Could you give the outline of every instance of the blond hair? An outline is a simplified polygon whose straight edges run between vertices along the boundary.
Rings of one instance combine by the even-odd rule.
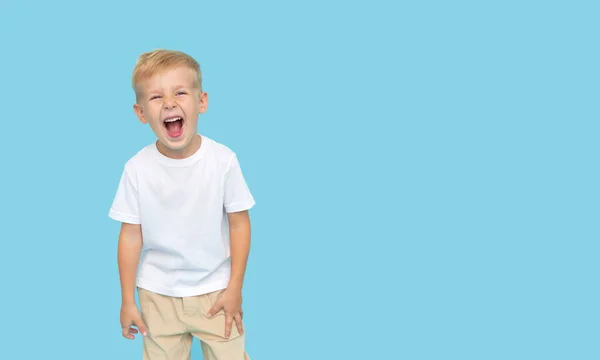
[[[199,64],[194,58],[187,54],[180,51],[160,49],[158,49],[144,53],[139,56],[133,72],[132,81],[132,86],[136,95],[136,97],[139,96],[138,83],[143,80],[151,77],[158,72],[171,69],[178,66],[185,66],[192,70],[195,73],[198,89],[202,90],[202,75]]]

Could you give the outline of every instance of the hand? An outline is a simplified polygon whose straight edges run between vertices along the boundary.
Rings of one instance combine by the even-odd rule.
[[[214,306],[209,311],[207,315],[209,318],[213,316],[223,308],[225,312],[226,320],[225,337],[229,339],[233,322],[235,320],[238,331],[241,335],[243,332],[243,327],[242,323],[243,311],[241,308],[242,299],[241,290],[228,288],[223,292],[221,293]]]
[[[134,339],[134,334],[138,334],[138,330],[131,327],[132,325],[137,327],[141,331],[143,336],[147,336],[147,329],[143,321],[140,313],[135,303],[130,304],[126,304],[122,305],[121,310],[120,319],[122,330],[122,335],[126,338],[132,340]]]

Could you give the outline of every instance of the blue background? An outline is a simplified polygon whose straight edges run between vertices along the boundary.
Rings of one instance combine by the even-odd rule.
[[[413,2],[371,1],[165,1],[41,2],[4,0],[0,6],[0,89],[2,129],[1,238],[1,359],[141,359],[141,340],[122,339],[119,322],[120,294],[116,256],[118,227],[107,215],[125,160],[155,138],[149,128],[140,124],[134,114],[130,75],[139,54],[159,47],[186,51],[200,62],[210,100],[209,111],[200,117],[200,132],[235,149],[258,206],[252,211],[253,242],[244,293],[248,352],[253,360],[338,359],[544,359],[599,359],[599,240],[598,103],[599,95],[598,7],[594,1],[425,1]],[[194,344],[193,359],[201,359],[200,346]]]

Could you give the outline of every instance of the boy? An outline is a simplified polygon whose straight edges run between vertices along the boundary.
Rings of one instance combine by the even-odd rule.
[[[255,203],[244,179],[236,154],[226,147],[196,132],[198,116],[207,110],[208,94],[202,91],[202,77],[198,63],[189,55],[177,51],[157,50],[140,55],[134,70],[132,82],[136,97],[135,112],[141,123],[149,124],[158,141],[143,148],[126,163],[109,214],[110,218],[122,223],[118,243],[118,263],[122,293],[121,320],[122,335],[131,340],[138,332],[142,332],[144,360],[189,360],[193,336],[200,339],[205,360],[248,360],[244,345],[242,298],[241,293],[250,244],[250,223],[248,211]],[[141,315],[134,301],[136,286],[138,290]]]

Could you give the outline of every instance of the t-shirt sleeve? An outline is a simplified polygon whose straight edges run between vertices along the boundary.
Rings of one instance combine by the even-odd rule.
[[[115,197],[109,211],[109,217],[114,220],[131,224],[140,224],[138,200],[138,190],[136,184],[137,183],[132,170],[129,166],[126,165],[123,171],[117,190]]]
[[[255,205],[255,201],[244,178],[237,156],[235,154],[231,159],[228,171],[225,178],[224,207],[227,213],[239,212],[247,210],[251,208]]]

